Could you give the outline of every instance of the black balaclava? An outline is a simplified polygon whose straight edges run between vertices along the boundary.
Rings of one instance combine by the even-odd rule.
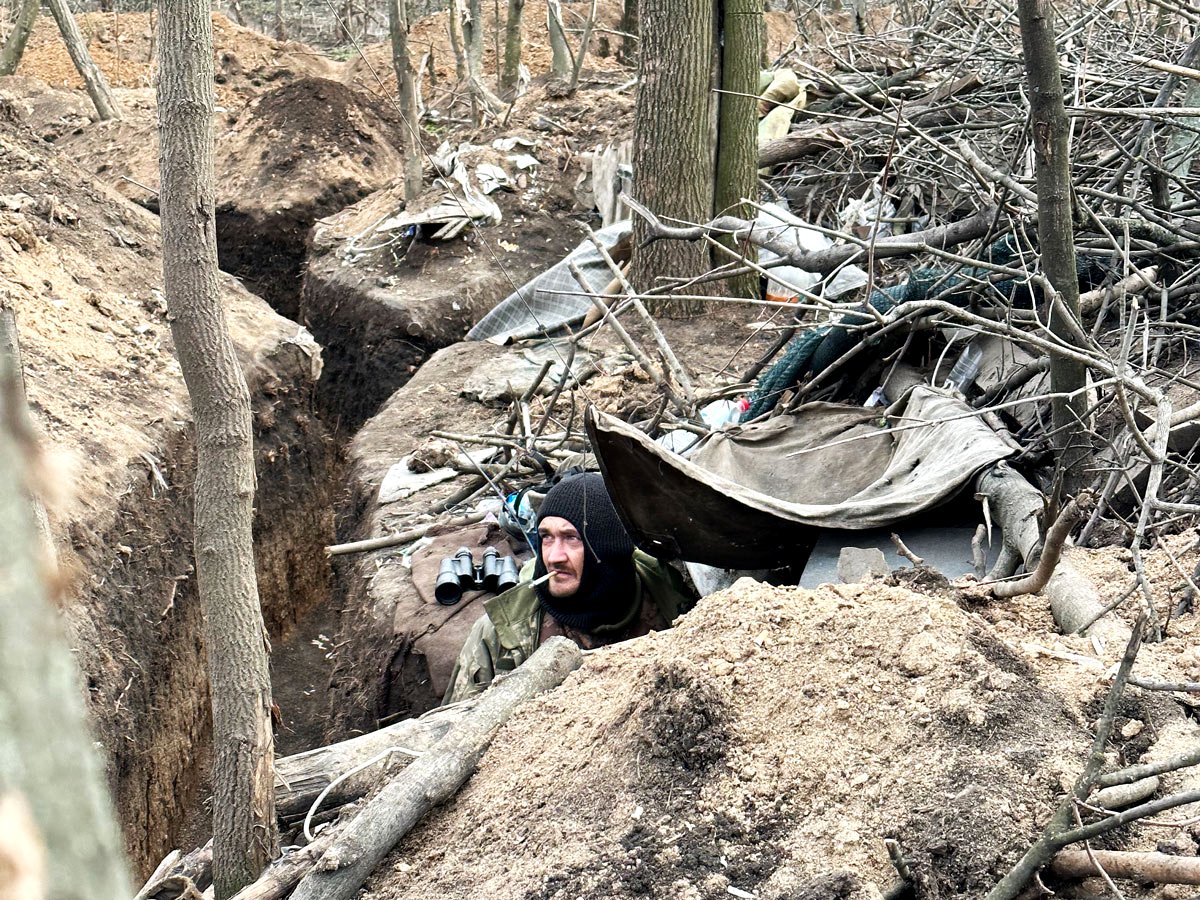
[[[594,472],[570,476],[553,486],[546,495],[538,513],[538,525],[547,517],[560,517],[575,526],[583,540],[585,549],[583,569],[578,590],[570,597],[555,597],[550,594],[548,582],[535,587],[544,610],[562,625],[587,632],[601,626],[619,623],[628,616],[636,594],[636,580],[632,558],[634,544],[618,517],[602,477]],[[548,572],[539,549],[535,571],[535,580]]]

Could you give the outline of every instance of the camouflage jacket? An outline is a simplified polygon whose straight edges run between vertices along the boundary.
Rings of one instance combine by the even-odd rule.
[[[512,671],[528,659],[539,646],[543,629],[544,614],[534,588],[530,586],[534,565],[532,559],[521,570],[521,583],[484,604],[485,612],[473,625],[455,664],[443,702],[450,703],[466,699],[484,691],[497,675]],[[695,600],[677,570],[636,549],[633,556],[635,566],[637,598],[624,621],[590,632],[605,643],[620,639],[637,623],[648,594],[664,622],[668,624],[694,604]]]

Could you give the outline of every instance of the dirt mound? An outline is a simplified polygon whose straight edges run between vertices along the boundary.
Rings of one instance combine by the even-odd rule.
[[[64,572],[64,609],[86,682],[95,736],[109,753],[111,781],[131,858],[139,869],[162,858],[196,794],[209,717],[201,624],[192,568],[191,530],[194,442],[186,392],[175,357],[163,300],[157,219],[82,174],[53,147],[12,122],[12,109],[0,103],[0,297],[17,312],[30,405],[63,495],[50,504],[51,522]],[[260,594],[268,625],[277,637],[303,608],[328,594],[329,573],[320,550],[331,534],[331,453],[323,428],[311,416],[312,391],[320,369],[319,350],[307,335],[229,278],[222,281],[223,304],[253,398],[258,480],[255,533]]]
[[[213,16],[216,77],[220,101],[235,104],[275,83],[301,77],[338,77],[342,67],[310,47],[296,42],[281,42],[239,25],[217,12]],[[79,14],[76,19],[94,60],[113,87],[144,88],[153,86],[155,38],[152,16],[148,13],[112,12]],[[53,19],[47,15],[39,17],[16,74],[38,78],[56,88],[83,90],[83,83],[70,59]]]
[[[273,88],[217,120],[216,153],[218,237],[222,268],[238,276],[283,314],[295,317],[307,236],[313,222],[352,203],[389,182],[400,171],[401,157],[395,148],[397,120],[390,107],[339,82],[305,76]],[[153,100],[128,111],[124,119],[77,129],[61,139],[60,144],[84,167],[113,185],[122,195],[157,210],[158,138]]]
[[[24,76],[15,75],[0,77],[0,102],[11,108],[19,120],[47,142],[53,142],[65,133],[88,126],[94,114],[94,109],[88,97],[82,92],[53,88],[40,79]]]
[[[460,897],[535,898],[614,897],[719,898],[732,888],[766,898],[809,896],[875,897],[896,881],[882,842],[895,836],[911,858],[935,877],[943,896],[979,897],[1032,839],[1088,745],[1086,736],[1055,695],[1040,686],[1027,664],[980,620],[949,601],[879,584],[780,590],[743,579],[729,591],[709,596],[673,630],[591,655],[562,688],[523,708],[500,734],[460,797],[400,846],[366,895],[372,898]]]
[[[393,185],[320,222],[313,231],[301,302],[301,318],[327,350],[327,370],[322,382],[322,405],[353,430],[375,412],[429,354],[456,341],[495,304],[559,260],[583,238],[583,232],[567,219],[575,205],[570,179],[560,173],[566,161],[560,143],[536,134],[516,131],[512,134],[529,138],[520,149],[540,162],[525,172],[513,165],[511,151],[501,152],[490,146],[459,148],[458,155],[468,174],[489,163],[507,171],[513,190],[498,190],[489,195],[503,215],[500,224],[471,226],[460,237],[445,241],[430,239],[438,227],[424,227],[413,237],[403,229],[375,230],[406,208],[401,185]],[[425,169],[426,190],[412,206],[414,210],[436,205],[446,197],[446,185],[432,182],[429,166]],[[479,190],[477,175],[468,175]]]

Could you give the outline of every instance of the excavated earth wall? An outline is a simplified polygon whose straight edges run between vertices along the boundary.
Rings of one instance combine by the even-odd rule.
[[[61,597],[69,638],[84,678],[94,736],[108,754],[111,786],[134,869],[146,873],[172,845],[195,803],[210,724],[200,614],[192,565],[191,533],[194,439],[186,391],[176,362],[163,298],[157,219],[98,184],[17,122],[17,112],[0,102],[0,301],[16,309],[30,406],[56,483],[69,490],[47,500],[63,575]],[[321,366],[320,350],[307,332],[277,314],[228,276],[221,286],[224,309],[252,395],[258,486],[255,527],[260,595],[271,636],[280,636],[304,609],[329,595],[329,570],[321,549],[332,536],[333,448],[311,405]]]

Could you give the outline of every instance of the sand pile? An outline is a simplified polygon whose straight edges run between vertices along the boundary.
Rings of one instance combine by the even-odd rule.
[[[743,579],[728,592],[711,595],[671,631],[592,654],[564,687],[522,709],[499,736],[461,795],[400,846],[370,885],[370,898],[467,897],[727,897],[731,888],[765,898],[826,897],[873,898],[896,882],[882,841],[895,836],[915,865],[935,877],[943,896],[981,897],[1039,831],[1088,745],[1085,731],[1054,694],[1042,688],[1022,656],[996,638],[987,623],[948,600],[881,584],[779,590]]]

